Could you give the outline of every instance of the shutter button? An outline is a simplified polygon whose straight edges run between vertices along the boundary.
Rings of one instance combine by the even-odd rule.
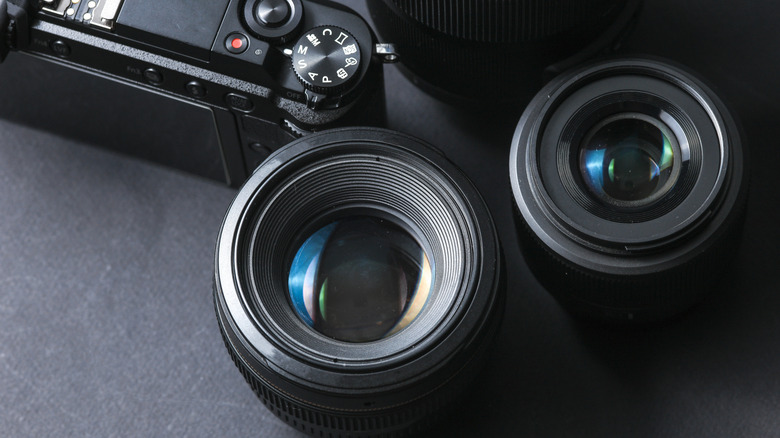
[[[285,0],[262,0],[256,5],[255,14],[261,23],[269,27],[278,27],[286,23],[291,14],[290,4]]]

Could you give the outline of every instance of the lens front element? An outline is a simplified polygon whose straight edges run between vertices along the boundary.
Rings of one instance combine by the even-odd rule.
[[[487,350],[500,325],[504,288],[500,248],[493,223],[484,201],[465,175],[436,150],[418,140],[396,132],[373,128],[349,128],[312,133],[283,147],[261,165],[240,190],[227,213],[218,240],[215,261],[215,303],[220,327],[232,359],[252,388],[273,413],[302,432],[316,436],[347,437],[407,436],[430,427],[461,399],[487,357]]]
[[[609,118],[596,125],[586,137],[579,153],[579,166],[582,178],[589,191],[599,200],[612,207],[638,207],[650,204],[666,194],[674,185],[678,172],[674,174],[675,157],[674,136],[662,122],[639,114],[620,114]]]
[[[378,340],[394,334],[408,326],[420,314],[428,299],[432,288],[433,270],[426,254],[414,238],[405,230],[389,221],[371,217],[353,217],[334,222],[313,233],[300,247],[291,265],[288,284],[291,302],[298,316],[309,326],[328,337],[349,342],[368,342]]]
[[[687,309],[719,286],[718,277],[728,271],[738,244],[747,190],[747,173],[739,130],[725,105],[699,78],[681,67],[654,59],[624,58],[598,61],[563,74],[548,83],[527,107],[515,133],[510,161],[510,177],[515,198],[518,237],[528,265],[545,288],[565,307],[579,315],[612,322],[631,323],[663,319]]]

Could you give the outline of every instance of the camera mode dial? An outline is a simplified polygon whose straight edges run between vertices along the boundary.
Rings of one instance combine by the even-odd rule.
[[[333,26],[318,26],[304,33],[294,45],[292,58],[293,68],[299,80],[307,90],[325,95],[332,95],[343,91],[353,80],[358,75],[361,61],[361,49],[355,37],[346,30]]]

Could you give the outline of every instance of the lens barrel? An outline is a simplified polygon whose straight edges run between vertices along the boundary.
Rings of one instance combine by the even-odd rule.
[[[510,162],[511,182],[517,209],[518,231],[525,258],[538,280],[565,306],[576,313],[609,321],[646,321],[668,317],[689,307],[714,287],[721,274],[727,271],[739,240],[748,184],[743,147],[735,121],[713,91],[687,71],[667,63],[648,59],[624,59],[603,61],[573,70],[553,80],[535,97],[523,115],[514,136]]]
[[[631,26],[641,5],[640,0],[562,0],[551,2],[532,0],[380,0],[367,2],[376,30],[383,39],[394,44],[400,57],[400,68],[420,87],[434,96],[451,101],[463,101],[490,106],[528,101],[543,84],[546,69],[556,73],[612,48]]]
[[[243,186],[228,211],[218,239],[215,264],[215,301],[218,321],[231,357],[263,403],[275,414],[295,428],[312,435],[340,437],[400,436],[429,427],[445,413],[473,378],[498,327],[503,306],[501,254],[492,220],[482,199],[468,179],[440,154],[417,139],[383,129],[351,128],[312,134],[285,146],[263,163]]]

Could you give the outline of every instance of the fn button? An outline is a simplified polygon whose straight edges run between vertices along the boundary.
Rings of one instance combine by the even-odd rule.
[[[207,96],[207,91],[205,87],[200,82],[196,81],[190,81],[185,87],[187,91],[192,97],[197,98],[203,98]]]
[[[61,58],[65,58],[69,57],[71,53],[71,49],[69,45],[65,42],[61,40],[57,40],[50,43],[50,47],[55,54]]]
[[[253,102],[249,98],[245,96],[233,93],[228,93],[225,98],[227,105],[232,109],[244,112],[250,112],[253,110],[254,106]]]
[[[151,85],[160,85],[164,82],[164,77],[162,73],[158,70],[151,67],[144,70],[143,75],[144,79]]]

